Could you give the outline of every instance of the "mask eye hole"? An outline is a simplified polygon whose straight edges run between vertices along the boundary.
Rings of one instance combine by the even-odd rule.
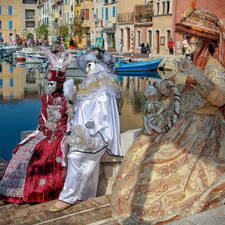
[[[88,68],[90,68],[91,67],[91,63],[88,63]]]
[[[48,82],[48,86],[53,86],[54,84],[54,82]]]

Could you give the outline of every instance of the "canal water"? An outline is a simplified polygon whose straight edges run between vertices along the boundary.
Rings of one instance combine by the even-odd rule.
[[[38,123],[38,118],[40,111],[41,104],[40,101],[41,95],[45,93],[46,87],[46,74],[39,69],[38,65],[16,65],[0,62],[0,157],[8,161],[11,157],[13,148],[21,141],[21,131],[36,130]],[[122,79],[118,79],[122,90],[122,99],[120,102],[120,111],[121,131],[138,128],[142,127],[142,113],[141,113],[144,102],[143,91],[144,93],[145,86],[148,81],[147,79],[137,78],[131,78],[125,77]],[[85,77],[80,70],[71,69],[67,71],[68,78],[73,78],[77,84]]]

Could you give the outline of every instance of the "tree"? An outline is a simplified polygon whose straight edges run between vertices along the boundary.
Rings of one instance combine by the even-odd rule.
[[[65,40],[65,38],[69,36],[69,27],[67,25],[63,25],[59,27],[58,34],[62,36],[60,37],[64,38],[62,39]]]
[[[43,24],[41,25],[36,29],[36,33],[39,38],[42,38],[46,40],[48,39],[48,29],[47,25]]]
[[[77,17],[75,17],[72,25],[71,26],[71,31],[73,32],[75,39],[79,41],[79,44],[85,36],[87,32],[88,32],[90,28],[84,25],[83,24],[81,19]]]

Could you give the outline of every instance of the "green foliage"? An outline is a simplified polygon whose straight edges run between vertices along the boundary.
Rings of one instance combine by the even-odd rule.
[[[36,33],[38,37],[38,38],[42,38],[46,40],[48,39],[48,26],[44,24],[40,25],[36,30]]]
[[[86,26],[83,25],[82,20],[81,20],[77,17],[75,17],[72,25],[71,26],[71,30],[74,34],[75,39],[77,39],[80,43],[84,37],[89,30],[90,28]]]
[[[63,25],[59,27],[58,34],[62,36],[61,37],[63,38],[63,40],[67,39],[65,38],[69,36],[69,29],[68,25]]]

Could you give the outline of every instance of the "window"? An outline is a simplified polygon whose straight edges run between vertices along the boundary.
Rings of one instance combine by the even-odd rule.
[[[13,64],[9,64],[9,73],[13,73],[14,72],[14,68]]]
[[[0,88],[3,88],[3,79],[0,79]]]
[[[171,2],[167,1],[167,14],[171,13],[170,12],[170,3]]]
[[[9,20],[11,21],[8,21],[8,29],[11,30],[13,29],[13,21]]]
[[[163,16],[165,13],[165,3],[164,1],[162,7],[163,5]]]
[[[108,4],[108,0],[104,0],[104,3],[107,4]]]
[[[0,21],[0,29],[2,29],[2,21]]]
[[[108,20],[109,18],[109,14],[108,16],[109,11],[107,6],[105,9],[105,19]]]
[[[13,7],[12,6],[8,6],[8,15],[12,15],[13,13]]]
[[[2,64],[0,64],[0,73],[2,73]]]
[[[0,5],[0,16],[2,13],[2,7]]]
[[[23,0],[23,4],[37,4],[37,0]]]
[[[151,48],[152,45],[152,31],[150,29],[148,32],[148,43]]]
[[[89,20],[89,9],[82,9],[81,12],[81,19],[84,20]]]
[[[1,32],[0,33],[0,42],[3,38],[3,36]]]
[[[9,78],[9,85],[10,87],[14,87],[14,81],[12,77],[10,80]]]
[[[141,44],[141,32],[139,31],[137,31],[137,46],[139,47]]]
[[[112,9],[112,17],[116,17],[116,6],[113,6]]]
[[[159,4],[161,3],[157,2],[157,15],[159,15],[159,11],[160,7],[159,8],[160,5]]]
[[[171,31],[169,30],[167,30],[167,45],[170,40],[171,38]]]

